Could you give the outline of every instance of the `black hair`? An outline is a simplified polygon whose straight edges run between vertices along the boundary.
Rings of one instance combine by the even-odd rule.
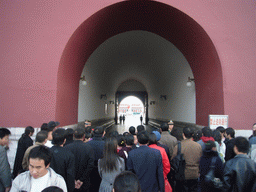
[[[132,125],[129,129],[129,131],[132,135],[136,135],[135,131],[135,127],[133,126]]]
[[[118,131],[113,131],[111,132],[110,132],[109,136],[112,137],[117,137],[119,135]]]
[[[147,131],[143,130],[145,131],[142,131],[138,132],[137,137],[139,143],[142,144],[147,144],[149,139],[149,135]]]
[[[204,127],[203,129],[202,127],[202,132],[203,136],[208,137],[212,137],[212,130],[208,127]]]
[[[41,131],[48,131],[48,124],[47,123],[43,123],[41,126]]]
[[[139,125],[138,127],[137,125],[137,133],[138,133],[145,130],[145,127],[143,125]]]
[[[227,135],[230,135],[233,139],[235,136],[235,132],[233,128],[230,127],[225,130]]]
[[[48,132],[46,131],[40,131],[36,134],[36,138],[35,141],[41,143],[43,143],[48,137]]]
[[[59,146],[63,144],[65,140],[65,129],[63,128],[58,128],[54,131],[53,131],[52,135],[53,139],[52,140],[52,144],[57,145]]]
[[[62,192],[64,191],[60,188],[56,186],[52,186],[48,187],[41,191],[42,192]]]
[[[223,126],[219,126],[215,129],[217,130],[221,133],[225,133],[225,128]]]
[[[196,142],[200,140],[202,136],[202,130],[200,129],[196,131],[195,131],[193,135],[193,140]]]
[[[30,133],[34,133],[34,128],[31,126],[27,126],[25,129],[25,135],[29,135]]]
[[[102,137],[102,136],[104,132],[104,128],[100,126],[97,127],[96,126],[93,132],[93,135],[96,137]]]
[[[183,133],[187,139],[188,139],[192,138],[194,133],[192,129],[188,127],[184,127],[186,128],[183,128]]]
[[[149,136],[149,140],[148,145],[157,144],[157,142],[156,135],[154,133],[150,133]]]
[[[74,137],[75,139],[79,139],[83,138],[84,134],[85,136],[85,132],[84,128],[77,127],[74,131]]]
[[[219,130],[215,129],[212,133],[213,133],[213,137],[215,141],[216,141],[220,144],[221,144],[221,140],[222,140],[221,134]]]
[[[9,129],[5,128],[0,128],[0,138],[3,139],[6,135],[10,135],[11,133]]]
[[[205,144],[205,149],[206,151],[211,150],[212,150],[212,148],[216,147],[216,145],[214,141],[209,140],[209,142],[208,140]]]
[[[99,167],[103,169],[106,172],[110,172],[114,170],[117,170],[118,165],[118,161],[122,162],[118,154],[117,153],[117,139],[113,137],[112,137],[105,139],[105,144],[103,153],[103,157],[100,161],[99,163]]]
[[[123,135],[125,138],[128,134],[129,135],[131,134],[128,132],[124,132]]]
[[[71,128],[67,128],[65,131],[65,138],[68,140],[73,140],[74,130]]]
[[[169,127],[168,123],[162,123],[160,127],[162,130],[163,131],[168,131]]]
[[[116,138],[117,138],[118,146],[123,146],[121,147],[125,146],[125,137],[123,135],[119,134]]]
[[[35,147],[30,151],[28,159],[39,159],[44,160],[45,167],[46,166],[48,166],[51,161],[51,158],[52,156],[49,148],[43,145],[42,145]]]
[[[134,143],[134,136],[130,134],[131,135],[129,135],[125,137],[126,143],[128,145],[133,145]]]
[[[238,151],[244,153],[248,154],[247,153],[249,152],[250,146],[249,141],[244,137],[238,136],[240,137],[236,137],[234,142],[234,146],[236,146]]]
[[[114,185],[113,186],[115,192],[141,192],[141,189],[138,177],[133,173],[129,171],[125,171],[123,172],[122,172],[118,175],[116,177],[114,181]]]

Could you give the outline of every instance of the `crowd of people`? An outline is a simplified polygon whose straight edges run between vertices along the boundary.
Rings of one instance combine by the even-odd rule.
[[[253,134],[249,139],[242,137],[235,137],[235,132],[233,128],[227,128],[219,127],[213,130],[208,127],[196,131],[188,126],[182,129],[182,138],[181,142],[171,133],[175,124],[171,121],[161,124],[161,128],[152,128],[149,132],[142,124],[135,127],[130,127],[128,132],[120,133],[113,131],[106,134],[104,127],[92,127],[90,120],[85,120],[84,124],[80,124],[74,129],[57,128],[60,122],[52,121],[42,124],[41,129],[36,135],[35,144],[31,138],[34,132],[34,128],[30,126],[26,127],[24,133],[19,140],[12,174],[8,162],[7,153],[10,130],[5,128],[0,128],[0,192],[15,191],[48,192],[52,191],[59,192],[93,192],[97,191],[104,192],[129,192],[181,192],[196,191],[200,192],[223,191],[256,191],[256,124],[253,125]],[[185,162],[182,178],[175,177],[176,171],[172,165],[176,157],[181,155]]]

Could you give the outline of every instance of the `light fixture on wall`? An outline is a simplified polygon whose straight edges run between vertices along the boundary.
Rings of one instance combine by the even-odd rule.
[[[109,101],[110,104],[114,104],[114,101]]]
[[[194,80],[196,79],[188,77],[188,80],[186,85],[188,86],[186,87],[191,87],[192,86],[192,82],[196,81]]]
[[[80,76],[80,80],[83,86],[84,84],[84,87],[87,83],[85,79],[85,76],[82,76],[81,78]]]
[[[167,99],[167,95],[160,95],[160,99],[165,100]]]
[[[106,94],[101,94],[100,99],[108,100],[107,99],[107,98]]]

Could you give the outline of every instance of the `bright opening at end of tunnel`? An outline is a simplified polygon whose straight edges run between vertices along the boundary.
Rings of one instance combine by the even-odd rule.
[[[118,123],[120,126],[119,131],[122,132],[128,131],[130,126],[132,126],[136,127],[139,125],[144,123],[145,121],[144,105],[143,104],[141,100],[136,97],[132,96],[129,96],[124,99],[123,99],[119,105],[118,112]]]

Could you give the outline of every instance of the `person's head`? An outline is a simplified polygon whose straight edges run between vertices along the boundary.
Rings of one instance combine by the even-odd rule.
[[[34,128],[31,126],[27,126],[25,129],[25,133],[24,131],[25,135],[30,136],[32,136],[34,132]]]
[[[153,131],[152,133],[156,135],[156,139],[158,142],[161,138],[161,135],[159,131]]]
[[[93,132],[93,135],[96,137],[102,137],[104,132],[104,128],[99,126],[97,128],[96,126]]]
[[[110,132],[109,136],[112,137],[117,137],[119,135],[118,131],[113,131],[111,132]]]
[[[169,128],[168,126],[168,128],[170,132],[171,132],[174,126],[174,124],[172,120],[171,119],[168,123]]]
[[[231,139],[235,137],[235,132],[233,128],[230,127],[226,129],[225,132],[226,138]]]
[[[130,134],[131,135],[129,135],[125,137],[127,147],[128,146],[132,146],[134,143],[134,136]]]
[[[46,131],[40,131],[36,134],[36,138],[35,141],[40,143],[45,144],[47,142],[48,132]]]
[[[61,123],[58,122],[50,121],[47,126],[48,134],[48,140],[52,141],[52,133],[55,128]]]
[[[73,140],[74,130],[71,128],[67,128],[65,131],[65,136],[66,140]]]
[[[84,125],[85,129],[87,127],[91,127],[91,121],[89,120],[85,120]]]
[[[51,153],[48,147],[44,146],[45,145],[42,145],[35,147],[30,151],[28,159],[29,159],[29,170],[32,177],[36,179],[41,177],[47,174],[48,170],[47,169],[49,168],[51,160]]]
[[[133,135],[137,134],[136,133],[135,127],[134,126],[130,126],[132,127],[129,127],[129,132]]]
[[[122,172],[118,175],[116,177],[114,181],[113,190],[115,192],[141,192],[141,189],[138,177],[133,173],[129,171],[126,171]]]
[[[138,132],[137,137],[139,143],[143,145],[147,144],[149,139],[149,135],[148,132],[144,130],[145,131],[142,131]]]
[[[202,135],[206,137],[212,137],[212,131],[209,127],[205,127],[203,128],[202,129]]]
[[[160,127],[162,131],[162,132],[167,131],[168,131],[169,127],[170,126],[166,123],[162,123],[160,126]]]
[[[128,134],[129,135],[131,134],[128,132],[124,132],[123,135],[125,138]]]
[[[41,191],[42,192],[62,192],[64,191],[60,188],[56,186],[52,186],[48,187]]]
[[[240,137],[236,137],[234,141],[234,150],[235,154],[247,154],[249,152],[250,146],[249,141],[244,137],[238,136]]]
[[[138,133],[145,130],[145,127],[142,125],[138,125],[137,128],[137,133]]]
[[[189,139],[193,137],[193,133],[194,133],[192,129],[188,127],[184,127],[186,128],[183,128],[183,138],[185,139]]]
[[[218,130],[221,134],[222,140],[224,138],[225,130],[226,129],[222,126],[219,126],[215,129]]]
[[[215,141],[216,141],[220,144],[222,140],[222,137],[220,131],[219,132],[216,128],[212,133],[213,133],[213,137]]]
[[[92,127],[91,126],[87,126],[86,128],[85,126],[85,132],[88,133],[92,134]]]
[[[47,123],[43,123],[41,126],[41,131],[48,131],[48,124]]]
[[[216,146],[215,142],[210,140],[209,142],[208,140],[205,144],[205,150],[207,151],[211,150],[216,151],[217,149],[216,150]]]
[[[57,129],[53,131],[52,136],[53,138],[52,143],[55,145],[60,146],[64,145],[65,141],[66,141],[65,136],[65,129],[63,128],[57,128]]]
[[[196,131],[195,131],[193,135],[193,140],[196,142],[200,140],[202,136],[202,130],[200,129]]]
[[[116,138],[117,138],[118,146],[121,147],[125,146],[125,137],[123,135],[119,134]]]
[[[84,140],[85,135],[85,131],[84,128],[78,127],[74,130],[74,139],[79,140]]]
[[[150,133],[149,136],[148,145],[157,144],[156,135],[154,133]]]
[[[253,132],[253,136],[256,136],[256,123],[254,123],[252,127]]]
[[[0,145],[4,146],[8,146],[9,142],[9,135],[12,133],[8,130],[10,129],[4,128],[0,128]]]

